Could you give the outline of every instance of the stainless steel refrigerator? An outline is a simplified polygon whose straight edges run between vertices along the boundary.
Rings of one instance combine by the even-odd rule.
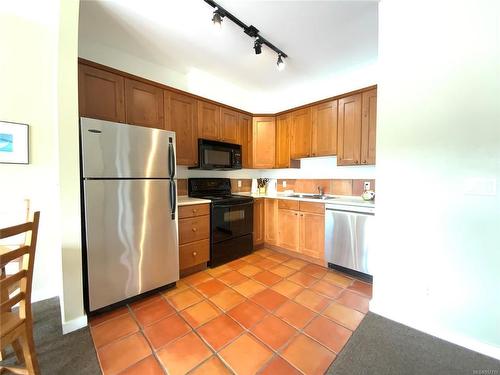
[[[87,310],[94,311],[113,304],[174,282],[179,279],[176,188],[175,133],[167,131],[86,118],[80,119],[83,189],[87,287],[88,291]]]

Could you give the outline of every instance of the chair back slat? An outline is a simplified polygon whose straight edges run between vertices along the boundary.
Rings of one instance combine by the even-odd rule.
[[[18,283],[22,279],[27,277],[27,271],[23,269],[16,273],[5,277],[5,278],[0,279],[0,295],[4,296],[9,294],[11,289],[14,284]]]
[[[0,267],[3,267],[10,262],[26,254],[29,254],[31,246],[22,246],[22,247],[8,251],[9,252],[1,253],[0,256]]]
[[[15,295],[12,297],[8,297],[10,298],[0,304],[0,312],[10,312],[13,306],[14,306],[18,303],[24,301],[26,296],[24,292],[20,292]]]
[[[0,239],[2,239],[18,235],[28,231],[31,231],[33,227],[33,223],[32,222],[29,222],[25,223],[9,227],[0,229]]]
[[[19,292],[11,298],[8,293],[3,293],[3,286],[8,284],[7,278],[3,272],[0,277],[2,280],[2,292],[0,295],[0,313],[9,311],[15,305],[19,302],[19,318],[26,319],[31,322],[31,301],[32,279],[33,273],[35,252],[37,239],[40,213],[38,211],[33,214],[33,221],[5,228],[0,230],[0,238],[4,238],[17,235],[26,232],[25,241],[25,245],[19,248],[8,251],[4,251],[5,247],[1,247],[0,258],[0,262],[2,268],[11,261],[12,261],[22,256],[22,270],[24,273],[14,277],[19,277]]]

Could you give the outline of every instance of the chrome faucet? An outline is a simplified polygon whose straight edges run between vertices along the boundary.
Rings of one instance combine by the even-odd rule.
[[[324,191],[323,187],[319,186],[317,188],[320,196],[322,196],[320,197],[324,196]]]

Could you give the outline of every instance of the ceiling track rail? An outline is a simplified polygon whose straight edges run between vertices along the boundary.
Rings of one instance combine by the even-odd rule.
[[[265,38],[261,35],[258,29],[252,25],[248,26],[213,0],[203,0],[212,7],[217,9],[217,10],[222,17],[226,17],[234,23],[243,29],[246,34],[254,38],[258,38],[260,44],[263,44],[275,52],[280,56],[284,58],[288,58],[288,55]]]

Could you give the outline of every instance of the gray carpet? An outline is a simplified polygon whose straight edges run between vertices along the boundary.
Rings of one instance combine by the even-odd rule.
[[[60,374],[85,375],[101,374],[89,329],[84,328],[66,335],[62,335],[59,301],[58,297],[47,300],[33,303],[34,331],[34,335],[36,350],[41,372],[44,375]],[[9,352],[7,358],[0,364],[11,365],[15,364],[15,357],[12,352]]]
[[[440,375],[478,374],[500,375],[500,361],[477,353],[431,336],[372,313],[368,313],[326,374],[345,375]]]

